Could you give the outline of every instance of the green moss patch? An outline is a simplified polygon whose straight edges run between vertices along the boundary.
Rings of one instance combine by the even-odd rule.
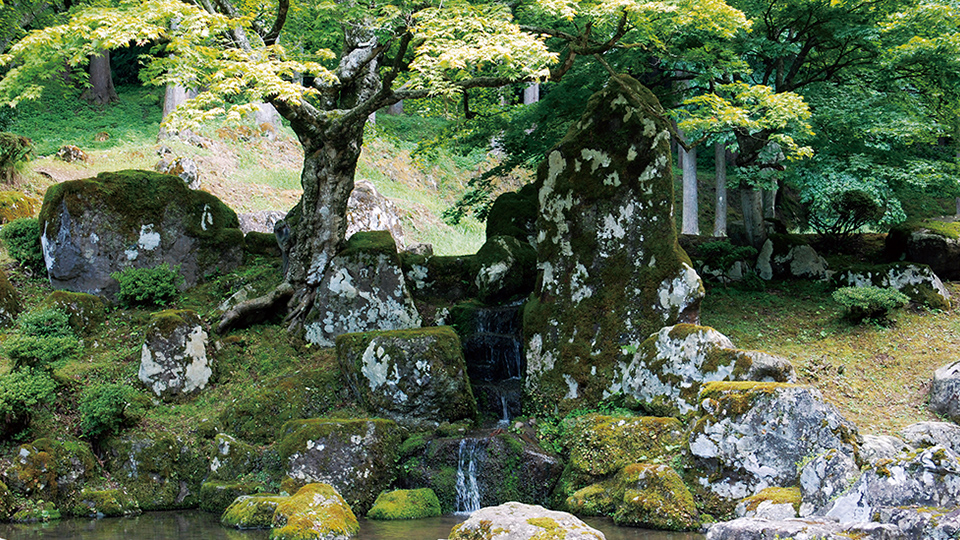
[[[64,291],[54,291],[43,300],[40,305],[41,308],[55,308],[67,314],[71,328],[79,335],[88,335],[100,330],[99,326],[106,320],[106,304],[98,297],[90,294]]]
[[[769,501],[774,504],[789,504],[794,507],[795,511],[799,513],[801,502],[801,491],[799,487],[781,488],[783,487],[770,487],[764,489],[757,493],[742,500],[745,510],[750,511],[756,511],[761,502]]]
[[[384,520],[394,520],[417,519],[440,516],[442,512],[439,500],[433,490],[428,488],[409,490],[399,490],[381,493],[377,498],[373,506],[366,515],[367,519]]]
[[[354,537],[359,531],[359,524],[354,514],[339,493],[330,484],[307,484],[294,495],[278,503],[273,522],[274,527],[270,536],[271,540],[310,540],[337,537]]]
[[[239,496],[228,506],[221,516],[221,525],[228,527],[240,529],[247,529],[270,528],[273,523],[273,517],[280,503],[289,497],[270,494],[261,494],[252,496]]]
[[[8,223],[16,219],[35,217],[39,211],[41,206],[41,201],[34,198],[15,191],[0,191],[0,223]]]

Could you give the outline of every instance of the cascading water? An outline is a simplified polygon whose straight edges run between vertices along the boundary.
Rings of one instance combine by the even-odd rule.
[[[472,308],[470,317],[464,317],[471,322],[463,329],[463,348],[469,378],[478,402],[478,407],[490,426],[504,427],[509,424],[510,418],[520,415],[521,381],[526,366],[522,350],[522,319],[521,315],[522,301],[507,305]]]
[[[459,447],[456,489],[456,514],[470,514],[480,509],[480,495],[476,472],[477,464],[477,455],[480,448],[478,439],[466,438],[461,440]]]
[[[504,428],[510,425],[510,416],[508,408],[506,396],[502,395],[501,394],[500,398],[502,409],[502,417],[498,423],[498,427]]]

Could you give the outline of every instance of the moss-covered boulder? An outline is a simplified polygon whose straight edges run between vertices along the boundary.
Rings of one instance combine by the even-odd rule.
[[[164,263],[179,265],[185,288],[196,284],[209,274],[228,271],[240,265],[243,258],[243,236],[235,213],[214,196],[202,191],[190,190],[178,177],[146,171],[101,172],[98,177],[55,184],[47,190],[40,216],[43,250],[51,283],[54,288],[114,297],[119,289],[118,282],[110,275],[126,268],[152,268]]]
[[[789,487],[797,485],[799,480],[798,463],[804,462],[833,449],[855,458],[860,439],[856,426],[849,422],[814,388],[780,383],[740,382],[711,382],[702,387],[700,414],[689,434],[689,449],[692,460],[690,485],[703,487],[703,491],[697,495],[703,498],[710,513],[721,514],[731,510],[736,501],[770,487]]]
[[[891,264],[852,268],[839,271],[834,277],[834,283],[839,287],[872,287],[893,288],[906,295],[913,302],[934,309],[948,310],[951,306],[951,297],[940,279],[927,265],[915,263],[893,263]]]
[[[394,421],[381,419],[310,419],[306,420],[292,420],[284,424],[278,446],[279,453],[288,476],[297,484],[322,483],[332,485],[360,515],[365,514],[381,491],[387,488],[395,477],[395,469],[401,437],[399,428]]]
[[[11,466],[4,472],[4,480],[7,486],[16,493],[32,498],[58,502],[66,500],[80,491],[86,481],[97,476],[99,472],[97,461],[88,443],[70,441],[64,442],[43,438],[20,446]]]
[[[207,339],[208,335],[199,316],[195,312],[187,310],[166,310],[151,315],[142,349],[138,377],[149,390],[162,399],[171,400],[195,394],[207,386],[213,375],[213,366],[212,355],[208,354]]]
[[[699,321],[699,305],[705,290],[690,261],[677,242],[673,213],[673,188],[669,127],[662,116],[649,112],[661,109],[656,97],[631,77],[615,76],[588,101],[585,113],[537,169],[540,209],[537,224],[538,281],[534,296],[526,305],[523,322],[527,361],[526,384],[527,400],[532,412],[564,413],[578,407],[593,405],[601,401],[614,376],[614,367],[623,360],[625,348],[638,347],[650,335],[665,325]]]
[[[101,443],[107,470],[115,481],[119,482],[144,511],[198,507],[200,488],[208,470],[208,462],[203,450],[170,434],[162,434],[153,437],[137,436],[107,439]]]
[[[52,501],[38,500],[27,500],[23,505],[22,504],[9,520],[15,523],[26,523],[47,522],[61,519],[62,515],[58,507]]]
[[[762,247],[757,260],[757,270],[760,277],[765,280],[770,280],[776,278],[786,279],[795,278],[821,280],[827,278],[828,263],[801,237],[783,234],[771,234]]]
[[[677,531],[699,529],[699,514],[694,503],[693,497],[678,474],[670,466],[654,464],[633,464],[624,468],[616,477],[617,495],[622,489],[613,518],[616,524]]]
[[[449,326],[416,329],[346,334],[337,337],[337,354],[341,370],[358,400],[369,412],[398,419],[410,418],[444,422],[475,418],[477,411],[476,402],[471,389],[459,337]]]
[[[334,540],[349,538],[358,534],[359,524],[349,505],[331,485],[320,483],[313,483],[305,486],[292,496],[280,502],[273,517],[273,529],[270,536],[271,540]]]
[[[16,509],[16,504],[12,494],[4,483],[0,481],[0,521],[8,521]]]
[[[0,191],[0,224],[8,223],[16,219],[35,217],[39,211],[42,203],[37,199],[16,191]]]
[[[209,474],[208,479],[216,481],[232,481],[244,475],[258,471],[262,471],[266,469],[262,454],[258,448],[223,433],[218,433],[214,439],[215,449],[213,457],[210,462]]]
[[[77,293],[66,291],[54,291],[43,300],[39,307],[44,308],[55,308],[67,314],[69,318],[69,324],[77,335],[86,335],[94,331],[98,331],[106,318],[106,303],[99,297],[85,293]]]
[[[616,365],[613,379],[606,395],[622,394],[633,397],[644,410],[660,416],[686,415],[696,411],[699,405],[698,395],[702,384],[714,381],[749,380],[777,382],[796,382],[795,368],[786,359],[758,351],[736,350],[729,339],[712,328],[689,324],[679,324],[664,328],[644,341],[637,351]]]
[[[886,237],[885,254],[889,261],[906,261],[928,265],[936,275],[945,280],[960,280],[960,222],[934,219],[907,222],[892,228]]]
[[[486,238],[489,239],[496,236],[509,236],[531,245],[536,241],[536,223],[538,215],[539,203],[538,197],[539,185],[535,183],[524,185],[519,191],[503,193],[496,198],[487,215],[486,224]]]
[[[464,256],[426,256],[404,252],[401,257],[405,279],[418,310],[423,318],[423,326],[429,326],[451,324],[449,317],[451,305],[476,296],[474,255]]]
[[[518,501],[530,504],[547,504],[551,493],[563,469],[559,458],[535,444],[510,433],[501,433],[495,436],[475,438],[457,438],[416,436],[406,440],[401,450],[399,486],[410,489],[431,488],[437,496],[444,514],[467,509],[464,500],[457,501],[458,467],[463,474],[469,476],[469,464],[473,462],[474,479],[469,483],[476,483],[479,506],[491,506],[511,501]]]
[[[199,499],[199,508],[203,511],[212,513],[221,514],[239,497],[253,494],[262,493],[266,490],[266,486],[259,482],[224,482],[212,481],[201,484]]]
[[[375,185],[370,181],[362,179],[356,179],[348,201],[346,214],[347,226],[345,236],[349,237],[358,232],[367,231],[385,231],[389,233],[401,250],[406,245],[405,236],[400,217],[401,212],[392,201],[378,192]]]
[[[92,517],[96,518],[109,517],[116,517],[128,515],[135,515],[140,513],[140,509],[135,500],[123,489],[112,489],[98,490],[84,488],[80,494],[73,498],[72,505],[65,507],[65,513],[77,517]]]
[[[274,515],[280,503],[290,497],[271,494],[260,494],[258,495],[239,496],[226,508],[221,517],[221,525],[228,527],[240,529],[264,529],[272,527]]]
[[[604,540],[604,534],[591,527],[573,515],[563,512],[548,510],[540,506],[523,504],[518,502],[509,502],[501,505],[483,508],[475,512],[465,521],[455,526],[449,536],[449,540],[570,540]]]
[[[528,243],[509,236],[495,236],[488,239],[478,251],[474,260],[476,269],[474,281],[478,292],[478,298],[485,303],[497,303],[518,297],[525,297],[533,291],[536,277],[537,257],[535,249]]]
[[[308,342],[326,347],[334,346],[336,336],[346,333],[361,332],[375,330],[394,330],[420,327],[421,318],[406,285],[395,241],[387,231],[357,232],[347,241],[344,248],[330,263],[329,269],[320,280],[319,288],[325,293],[318,295],[304,323],[305,338]]]
[[[381,493],[366,516],[368,519],[381,520],[395,520],[418,519],[441,516],[442,512],[440,502],[433,490],[428,488],[409,490],[397,490]]]
[[[801,502],[801,491],[799,487],[791,487],[785,488],[771,487],[766,488],[755,494],[741,500],[736,506],[735,513],[738,517],[757,518],[772,520],[783,520],[797,517]]]
[[[5,272],[0,268],[0,327],[11,325],[22,310],[22,306],[18,292],[10,282]]]
[[[250,254],[275,257],[281,257],[281,252],[275,235],[271,233],[265,233],[254,231],[250,231],[245,234],[243,240],[243,247],[245,252]]]

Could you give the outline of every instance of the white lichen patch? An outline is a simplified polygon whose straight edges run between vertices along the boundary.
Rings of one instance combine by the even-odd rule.
[[[615,187],[619,187],[622,183],[620,180],[619,173],[615,171],[604,178],[604,185],[612,186]]]
[[[631,145],[629,149],[628,148],[627,159],[628,162],[632,161],[636,159],[638,155],[638,153],[636,149],[636,145]]]
[[[578,262],[570,278],[571,297],[572,301],[577,304],[593,295],[593,289],[585,282],[590,278],[587,269],[583,264]]]
[[[578,392],[579,386],[576,380],[567,374],[563,374],[564,381],[568,387],[568,391],[564,397],[564,399],[572,400],[573,399],[577,399],[579,395]]]
[[[376,339],[372,339],[362,355],[361,360],[361,372],[367,380],[370,389],[375,390],[387,383],[387,378],[391,365],[391,358],[382,347],[378,345]]]
[[[590,173],[595,173],[600,167],[607,168],[610,166],[612,159],[610,155],[600,150],[590,149],[585,148],[581,150],[581,155],[585,161],[591,163]]]
[[[643,137],[653,137],[657,132],[656,125],[654,121],[650,118],[644,118],[642,122],[643,122]]]
[[[543,345],[543,337],[539,334],[535,334],[528,343],[526,354],[527,366],[527,371],[526,384],[528,389],[533,389],[535,385],[534,379],[538,376],[554,370],[556,359],[551,351],[545,351]]]
[[[415,289],[420,290],[427,288],[428,268],[423,265],[413,265],[411,269],[407,274],[408,281],[412,283]]]
[[[657,292],[658,304],[654,306],[655,311],[660,312],[664,322],[674,317],[702,298],[704,294],[704,289],[701,281],[695,270],[685,263],[681,263],[682,267],[678,276],[672,279],[667,279],[662,282]]]
[[[149,251],[155,250],[156,248],[160,246],[161,240],[161,235],[153,230],[153,224],[141,225],[140,233],[137,245],[141,249]]]
[[[204,207],[201,216],[200,224],[203,231],[207,231],[208,227],[212,227],[214,223],[213,215],[209,206],[210,205],[204,205]]]

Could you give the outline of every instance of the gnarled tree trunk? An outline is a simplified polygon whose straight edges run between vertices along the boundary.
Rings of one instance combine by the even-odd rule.
[[[89,68],[90,79],[89,80],[91,86],[85,90],[81,96],[83,100],[100,105],[103,105],[118,100],[118,96],[113,84],[110,63],[110,51],[103,51],[101,54],[91,57]]]
[[[718,237],[727,237],[727,213],[728,209],[727,190],[726,185],[727,181],[726,166],[726,149],[724,143],[718,142],[715,145],[716,202],[715,205],[715,216],[713,232],[713,236]]]

